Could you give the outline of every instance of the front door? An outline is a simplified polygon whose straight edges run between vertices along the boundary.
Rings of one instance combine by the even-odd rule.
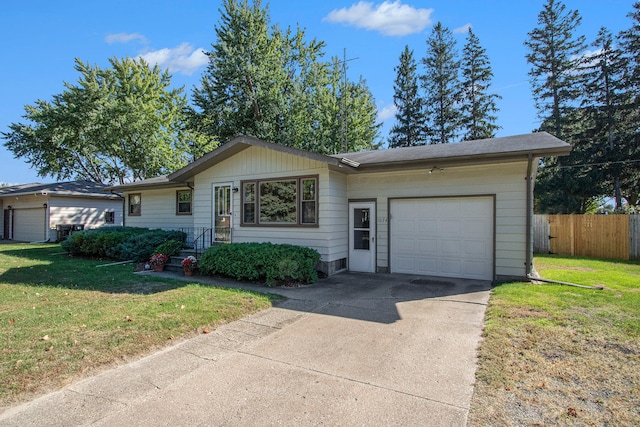
[[[349,243],[349,270],[361,272],[376,272],[376,247],[375,243],[376,231],[375,202],[354,202],[349,204],[349,228],[350,232]]]
[[[213,189],[213,224],[214,230],[212,243],[231,243],[232,217],[232,185],[229,183],[224,183],[222,184],[214,184]]]

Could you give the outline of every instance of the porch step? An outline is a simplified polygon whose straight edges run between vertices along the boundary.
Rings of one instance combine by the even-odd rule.
[[[183,268],[181,264],[184,259],[189,256],[196,256],[196,251],[193,249],[184,249],[180,251],[179,255],[171,256],[169,263],[165,265],[165,269],[169,271],[182,272]]]

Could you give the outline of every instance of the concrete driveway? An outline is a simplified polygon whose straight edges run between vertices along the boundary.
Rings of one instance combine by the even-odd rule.
[[[487,282],[400,275],[342,273],[309,287],[274,290],[289,299],[277,306],[221,327],[210,334],[199,336],[135,362],[105,372],[0,414],[0,426],[65,426],[80,425],[103,426],[258,426],[282,425],[293,426],[340,425],[465,426],[473,388],[476,358],[490,286]]]

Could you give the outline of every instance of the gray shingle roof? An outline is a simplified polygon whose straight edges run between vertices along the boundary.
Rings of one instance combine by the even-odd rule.
[[[343,158],[359,164],[358,169],[376,166],[389,166],[402,164],[419,163],[435,164],[446,163],[479,162],[520,157],[525,157],[530,153],[535,157],[568,154],[571,148],[569,144],[545,132],[455,143],[418,146],[392,149],[340,154],[332,157]]]
[[[41,194],[80,197],[78,196],[89,197],[114,198],[119,198],[118,195],[108,193],[104,184],[81,180],[74,181],[51,183],[46,184],[38,183],[23,184],[5,187],[0,188],[0,197],[8,196],[27,195],[36,193]]]

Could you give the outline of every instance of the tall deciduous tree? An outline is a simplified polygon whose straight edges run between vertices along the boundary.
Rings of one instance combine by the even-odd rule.
[[[495,101],[501,97],[489,91],[493,74],[489,59],[484,48],[480,44],[479,39],[471,29],[469,29],[464,48],[461,64],[462,74],[461,89],[462,93],[461,100],[463,140],[471,140],[493,138],[500,126],[496,125],[498,107]]]
[[[416,63],[412,51],[407,45],[399,58],[400,64],[395,67],[396,77],[394,84],[394,102],[396,109],[395,118],[396,122],[390,130],[389,141],[389,148],[425,145],[429,131],[428,127],[424,99],[420,96]]]
[[[59,180],[74,178],[106,183],[123,183],[152,177],[173,171],[185,165],[190,159],[212,148],[211,144],[186,128],[183,120],[186,101],[181,89],[169,89],[171,76],[157,67],[150,67],[144,60],[127,58],[120,60],[115,58],[109,60],[111,67],[103,69],[76,60],[75,68],[81,75],[76,85],[65,83],[65,90],[60,94],[54,95],[52,101],[39,100],[33,105],[24,106],[26,123],[11,123],[9,132],[3,133],[4,145],[18,157],[23,158],[34,166],[40,176],[51,176]]]
[[[461,113],[458,107],[460,99],[460,89],[458,75],[458,71],[460,64],[457,58],[456,44],[451,31],[438,22],[427,40],[427,51],[423,61],[425,73],[422,77],[422,84],[425,90],[425,100],[431,120],[432,128],[430,142],[436,144],[454,142],[459,133]]]
[[[223,143],[238,134],[245,134],[286,145],[327,153],[340,151],[339,147],[355,150],[373,147],[379,125],[372,121],[369,106],[376,104],[370,102],[370,91],[357,89],[364,83],[344,83],[335,61],[322,61],[324,43],[316,40],[306,41],[304,30],[282,30],[276,25],[271,25],[268,9],[257,0],[250,4],[248,0],[224,0],[221,9],[221,22],[215,27],[216,39],[208,53],[209,59],[208,67],[201,80],[201,85],[193,91],[193,100],[198,110],[195,114],[199,128],[216,137]],[[355,136],[347,138],[345,133],[334,133],[348,121],[348,132],[359,135],[367,135],[367,141]],[[347,104],[355,107],[350,110],[340,110]],[[341,140],[347,140],[348,144],[335,144]]]

